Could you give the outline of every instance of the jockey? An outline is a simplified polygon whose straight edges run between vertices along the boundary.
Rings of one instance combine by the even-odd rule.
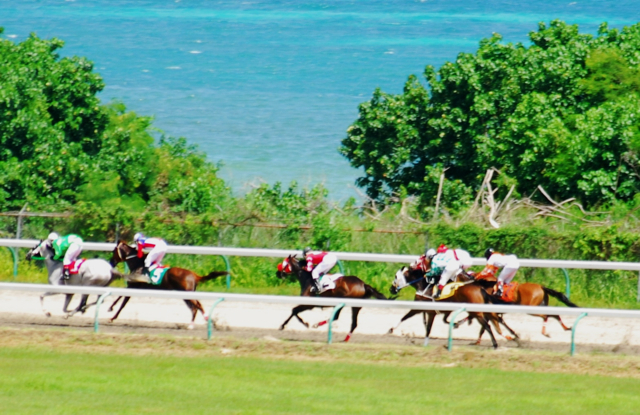
[[[311,289],[311,293],[320,293],[319,279],[331,270],[337,264],[337,257],[335,254],[326,252],[314,252],[310,250],[312,249],[308,247],[303,250],[303,256],[306,260],[306,270],[312,274],[312,279],[313,285]]]
[[[513,279],[520,265],[516,255],[506,255],[496,252],[491,248],[487,248],[484,255],[487,261],[487,264],[483,270],[479,275],[494,276],[496,272],[499,268],[503,268],[497,279],[497,295],[502,296],[503,287],[504,283],[510,283]]]
[[[58,261],[62,259],[63,263],[63,278],[66,280],[70,278],[70,266],[78,257],[82,251],[82,247],[83,241],[81,237],[72,233],[61,238],[56,232],[51,232],[48,236],[46,242],[51,246],[54,251],[54,255],[53,259]]]
[[[167,244],[163,239],[157,238],[148,238],[142,233],[139,232],[134,235],[134,240],[137,245],[137,254],[138,258],[142,258],[144,249],[151,249],[147,255],[142,272],[145,275],[149,276],[150,267],[153,265],[160,266],[161,262],[167,251]]]
[[[417,260],[410,264],[410,268],[414,270],[419,269],[426,273],[429,270],[431,261],[436,254],[436,250],[432,248],[426,250],[424,254],[420,256]]]
[[[431,269],[424,277],[440,276],[437,293],[435,294],[434,298],[438,299],[445,284],[456,277],[460,271],[468,269],[472,264],[471,256],[468,252],[460,249],[449,249],[444,245],[440,245],[436,253],[431,262]]]

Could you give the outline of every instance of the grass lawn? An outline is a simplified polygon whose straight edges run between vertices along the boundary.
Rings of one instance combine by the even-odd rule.
[[[353,363],[339,356],[334,360],[306,358],[285,359],[281,353],[274,358],[269,352],[269,343],[262,345],[263,357],[226,355],[224,347],[217,355],[193,356],[194,349],[188,357],[179,357],[182,345],[169,354],[141,355],[134,352],[109,354],[110,342],[103,342],[100,350],[78,347],[65,339],[69,347],[65,351],[64,342],[56,346],[5,346],[0,349],[0,407],[2,413],[47,413],[133,413],[288,414],[472,414],[496,413],[531,414],[636,414],[640,405],[640,379],[558,373],[541,373],[458,367],[414,367],[405,359],[397,365],[381,362],[366,363],[366,356]],[[42,336],[43,345],[47,343],[47,336]],[[72,342],[84,342],[82,336]],[[163,340],[158,340],[158,348],[162,347]]]

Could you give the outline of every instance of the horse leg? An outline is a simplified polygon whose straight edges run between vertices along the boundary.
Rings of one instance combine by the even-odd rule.
[[[68,307],[70,303],[73,296],[73,294],[66,294],[65,296],[65,300],[63,308],[63,312],[66,314],[64,318],[68,318],[71,314],[72,316],[72,312],[68,310]]]
[[[119,309],[116,313],[110,320],[110,322],[112,322],[116,319],[117,319],[119,315],[123,309],[129,301],[131,297],[124,297],[124,299]]]
[[[478,313],[475,317],[483,327],[489,334],[491,338],[492,344],[494,349],[498,349],[498,345],[490,326],[482,313]]]
[[[352,324],[350,332],[349,332],[344,340],[344,342],[348,342],[355,329],[357,326],[357,321],[358,315],[361,310],[361,307],[352,307]]]
[[[537,316],[542,318],[543,320],[542,331],[542,335],[546,336],[546,337],[550,338],[550,336],[547,332],[546,327],[548,319],[548,316],[546,315],[537,315]]]
[[[317,328],[324,325],[328,323],[328,320],[324,320],[320,322],[313,325],[313,328]],[[337,321],[339,318],[342,309],[343,308],[339,309],[334,317],[334,321]]]
[[[119,296],[111,305],[108,310],[108,312],[112,312],[115,306],[123,297],[124,296]]]
[[[313,308],[314,306],[303,305],[299,305],[299,306],[294,307],[291,314],[280,327],[279,330],[284,330],[285,327],[291,319],[295,316],[305,327],[309,328],[309,325],[301,319],[298,315],[300,312],[308,310]]]
[[[519,335],[517,335],[517,333],[507,325],[502,316],[499,316],[499,322],[515,337],[511,338],[510,338],[506,336],[504,337],[508,340],[513,340],[517,342],[519,341]]]
[[[431,331],[435,317],[435,312],[430,311],[425,313],[429,314],[428,315],[428,321],[426,325],[426,334],[423,346],[427,346],[429,342],[430,331]]]
[[[421,310],[409,310],[411,311],[407,312],[395,326],[389,329],[388,334],[392,334],[394,330],[398,328],[402,322],[403,322],[409,318],[423,311]],[[425,323],[425,328],[426,326],[426,321]],[[424,320],[424,315],[423,318]]]
[[[82,295],[80,303],[78,305],[75,310],[71,311],[68,315],[69,318],[79,312],[85,313],[84,312],[86,311],[87,303],[87,302],[89,295]]]
[[[194,324],[195,318],[197,315],[198,307],[194,304],[194,300],[184,300],[186,304],[189,308],[192,314],[192,318],[190,323],[187,328],[188,330],[192,330],[194,328]]]
[[[46,309],[44,305],[44,298],[49,296],[56,295],[60,294],[61,293],[46,292],[40,296],[40,299],[42,310],[47,317],[51,317],[51,313],[48,311]]]
[[[571,330],[572,328],[565,325],[562,321],[559,315],[551,315],[548,317],[551,317],[557,320],[561,325],[564,330],[567,331]]]

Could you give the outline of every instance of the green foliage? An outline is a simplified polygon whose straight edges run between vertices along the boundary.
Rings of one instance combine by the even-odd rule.
[[[447,181],[443,189],[443,203],[455,213],[468,203],[471,194],[478,190],[487,169],[495,167],[516,184],[518,193],[531,194],[540,184],[555,198],[577,197],[584,204],[597,205],[617,200],[630,201],[640,189],[637,179],[640,105],[638,107],[640,24],[625,28],[620,32],[603,25],[597,37],[579,33],[577,27],[553,20],[550,25],[540,24],[538,31],[530,33],[531,45],[504,43],[498,33],[482,41],[476,54],[460,53],[455,62],[447,62],[438,71],[428,65],[424,74],[429,88],[423,86],[415,76],[410,76],[403,93],[395,96],[376,89],[371,100],[360,105],[360,116],[348,130],[340,150],[354,167],[364,167],[365,175],[356,182],[374,199],[383,200],[404,189],[411,195],[419,196],[423,204],[433,205],[437,191],[439,174],[446,168]]]

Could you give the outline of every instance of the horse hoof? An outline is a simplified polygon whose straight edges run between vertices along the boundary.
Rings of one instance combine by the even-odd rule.
[[[203,315],[205,321],[208,321],[209,317],[209,316],[205,314],[206,315]]]
[[[509,336],[504,336],[507,341],[513,341],[514,339],[513,337]]]
[[[279,329],[280,331],[284,330],[285,327],[284,326],[280,326]]]
[[[552,337],[550,335],[546,333],[542,333],[545,337],[550,338]]]
[[[393,328],[392,328],[386,333],[389,334],[393,334]]]
[[[189,324],[187,327],[188,330],[193,330],[194,328],[194,324]]]
[[[349,333],[344,340],[345,343],[349,341],[351,337],[351,336]]]
[[[52,316],[50,312],[45,312],[45,316],[47,317],[51,317]]]

